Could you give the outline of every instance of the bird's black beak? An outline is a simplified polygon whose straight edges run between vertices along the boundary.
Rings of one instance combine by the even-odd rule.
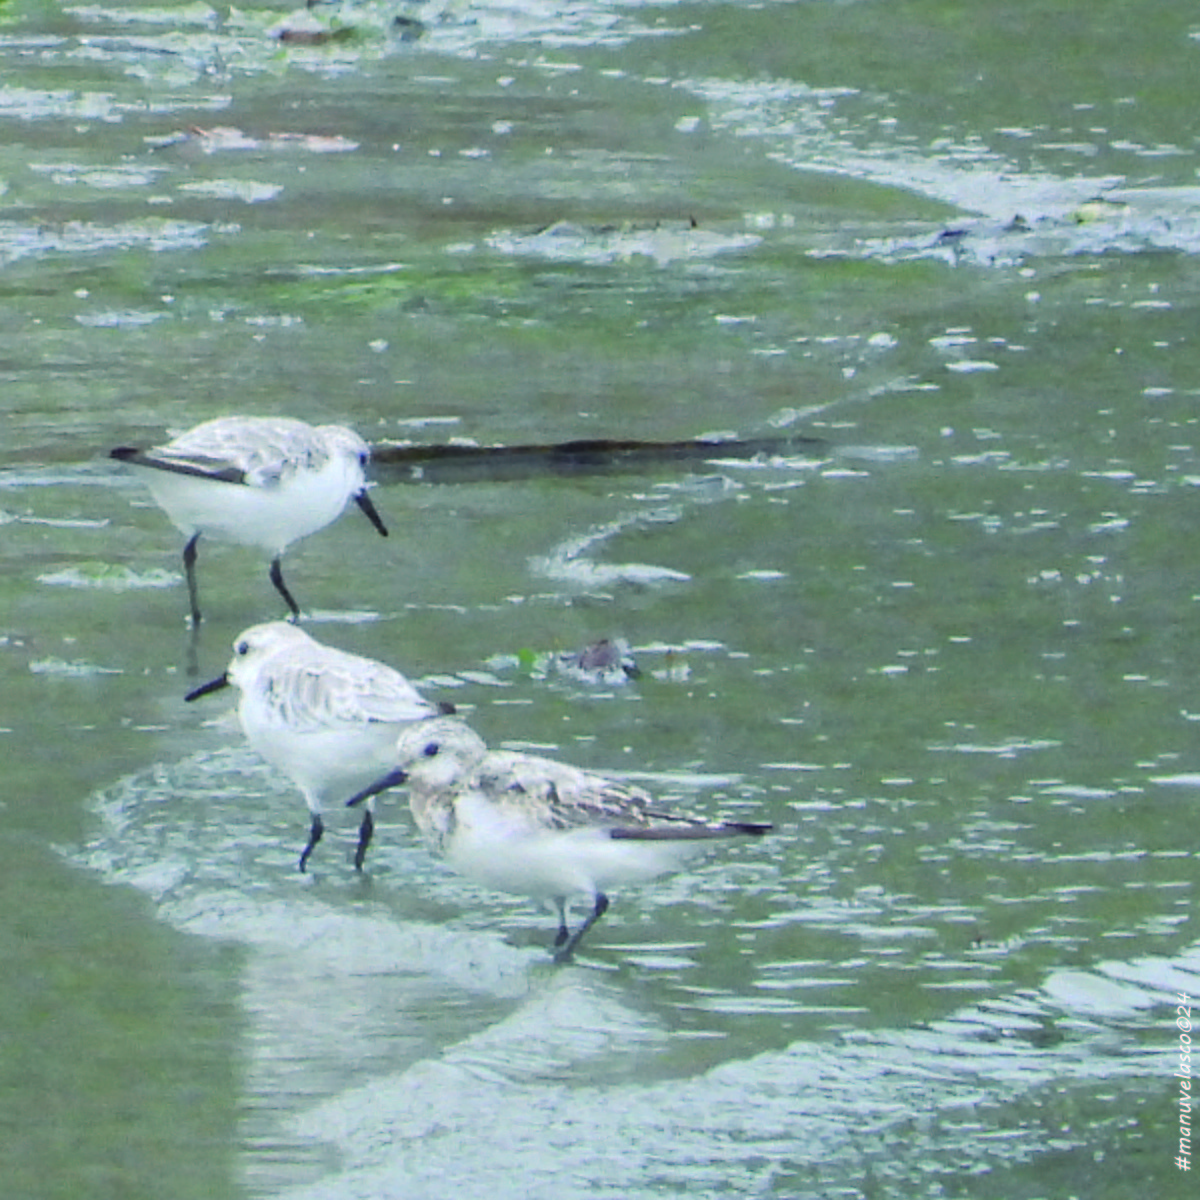
[[[387,537],[389,532],[365,489],[355,494],[354,500],[382,536]]]
[[[185,696],[185,701],[190,702],[208,694],[223,689],[231,684],[227,673],[194,689]]]
[[[355,795],[346,802],[346,806],[354,806],[393,787],[401,786],[407,779],[407,773],[401,769],[397,768],[385,775],[375,782]]]

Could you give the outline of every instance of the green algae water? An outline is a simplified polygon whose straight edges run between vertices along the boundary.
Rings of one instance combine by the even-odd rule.
[[[3,677],[0,867],[8,900],[0,1007],[0,1174],[11,1197],[724,1197],[1018,1197],[1181,1194],[1177,997],[1200,991],[1192,908],[1196,878],[1195,540],[1200,212],[1193,102],[1200,24],[1184,4],[813,3],[339,6],[290,13],[263,5],[10,3],[0,10],[0,667]],[[206,623],[190,634],[178,533],[107,451],[237,412],[350,424],[375,445],[817,437],[801,451],[435,485],[380,474],[372,495],[392,533],[385,542],[353,514],[290,550],[286,570],[314,637],[386,661],[457,706],[487,740],[609,770],[700,810],[774,822],[774,836],[615,899],[574,966],[552,967],[547,914],[456,878],[423,851],[400,796],[383,802],[367,875],[352,870],[356,817],[335,818],[309,878],[294,870],[308,820],[299,794],[249,753],[224,700],[185,706],[186,691],[222,670],[240,629],[284,614],[255,552],[209,544],[200,551]],[[560,656],[605,636],[627,641],[641,673],[597,682],[560,669]]]

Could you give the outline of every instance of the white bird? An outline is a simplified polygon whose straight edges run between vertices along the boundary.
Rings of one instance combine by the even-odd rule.
[[[288,776],[302,792],[312,817],[309,838],[299,862],[301,872],[324,831],[322,805],[368,783],[394,762],[397,733],[410,722],[453,711],[452,706],[427,701],[402,674],[380,662],[320,644],[295,625],[281,621],[251,626],[234,639],[234,654],[226,673],[188,693],[187,702],[231,685],[240,689],[239,719],[248,742],[261,757]],[[360,826],[355,865],[360,872],[374,828],[373,807],[368,804]]]
[[[384,537],[388,532],[367,493],[364,470],[370,454],[368,444],[349,428],[332,425],[315,427],[295,419],[237,416],[207,421],[161,446],[145,450],[117,446],[109,456],[138,468],[157,503],[188,540],[182,552],[194,626],[201,622],[195,571],[198,541],[201,535],[260,548],[272,556],[269,577],[297,621],[301,610],[283,581],[280,557],[290,544],[333,523],[352,498]]]
[[[391,787],[407,783],[411,812],[424,837],[457,871],[495,890],[528,895],[549,903],[558,915],[555,962],[565,962],[609,905],[609,888],[643,882],[677,869],[714,839],[764,835],[770,824],[706,821],[691,815],[663,811],[646,791],[550,759],[519,752],[489,751],[484,741],[460,720],[440,716],[405,727],[395,743],[393,769],[346,802],[353,806]],[[572,935],[568,926],[568,899],[582,893],[591,905],[591,912]]]

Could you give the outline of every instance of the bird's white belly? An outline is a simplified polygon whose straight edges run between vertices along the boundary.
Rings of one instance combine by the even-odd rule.
[[[272,554],[282,552],[290,543],[325,527],[340,515],[348,499],[343,464],[333,459],[317,472],[301,472],[270,488],[225,482],[154,469],[144,470],[143,475],[156,501],[179,530],[188,536],[197,532],[213,538],[261,548]]]
[[[310,807],[317,811],[326,804],[336,805],[375,781],[391,767],[398,727],[387,723],[366,723],[322,730],[292,731],[276,723],[251,723],[246,726],[247,739],[259,755],[291,779],[304,793]]]
[[[701,848],[699,843],[613,839],[604,828],[535,832],[505,826],[494,821],[484,824],[460,822],[444,847],[448,863],[463,874],[496,890],[542,898],[564,897],[579,893],[590,896],[626,885],[640,883],[674,870]]]

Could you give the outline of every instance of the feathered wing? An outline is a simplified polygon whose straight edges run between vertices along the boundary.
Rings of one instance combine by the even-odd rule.
[[[731,821],[707,822],[686,818],[674,817],[671,824],[655,825],[643,828],[617,827],[610,830],[610,836],[615,839],[647,841],[698,841],[720,839],[743,835],[763,836],[774,828],[769,823]]]
[[[319,468],[329,458],[329,451],[319,433],[306,423],[284,418],[230,418],[205,422],[164,445],[144,451],[122,446],[111,452],[112,457],[136,465],[221,481],[259,487],[276,486],[301,467]]]
[[[243,484],[247,483],[245,470],[230,465],[226,460],[195,455],[184,458],[166,454],[162,449],[145,451],[132,447],[117,447],[110,452],[110,457],[131,465],[234,484]]]
[[[350,683],[343,689],[339,689],[342,706],[337,711],[338,719],[344,720],[386,723],[405,723],[434,716],[441,712],[440,707],[427,699],[402,675],[383,664],[361,659],[356,668],[349,673]]]
[[[701,831],[717,828],[686,814],[673,813],[656,806],[653,796],[641,789],[552,760],[499,751],[491,753],[474,774],[472,785],[493,798],[498,805],[517,821],[523,817],[545,829],[565,831],[573,828],[598,827],[609,829],[611,836],[681,838],[718,835]]]
[[[266,690],[268,702],[277,709],[280,721],[295,731],[322,731],[339,726],[355,727],[373,723],[399,724],[435,715],[438,707],[427,700],[400,674],[381,664],[345,657],[350,661],[339,661],[339,657],[286,662],[271,672]]]

